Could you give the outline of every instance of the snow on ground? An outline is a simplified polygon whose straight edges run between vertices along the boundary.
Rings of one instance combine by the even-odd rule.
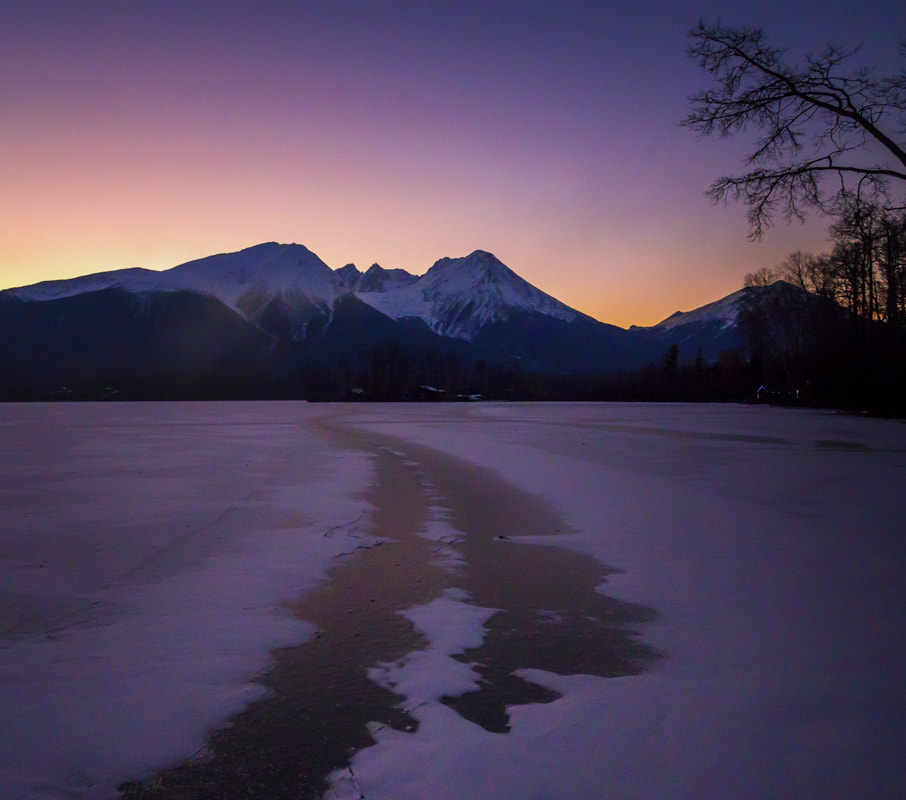
[[[563,677],[531,671],[531,679],[565,694],[552,704],[513,707],[509,735],[489,734],[434,701],[414,710],[421,724],[415,736],[383,729],[377,746],[359,752],[353,763],[354,787],[367,798],[809,798],[901,796],[906,749],[906,702],[900,681],[906,660],[906,601],[903,488],[906,484],[906,428],[901,423],[857,419],[818,412],[730,406],[620,405],[485,405],[462,408],[360,408],[347,422],[436,448],[494,469],[511,482],[552,499],[583,534],[559,540],[626,571],[609,579],[604,591],[660,609],[661,623],[644,627],[644,640],[665,650],[668,658],[654,671],[628,678]],[[351,774],[336,774],[337,797],[351,796]]]
[[[361,544],[357,529],[364,505],[349,494],[367,484],[371,465],[357,454],[329,449],[310,429],[308,406],[289,403],[247,404],[129,404],[0,405],[0,675],[0,798],[108,798],[120,782],[193,753],[202,745],[203,733],[258,695],[249,678],[267,666],[270,648],[303,642],[313,631],[280,606],[316,583],[330,559]]]
[[[475,643],[490,612],[451,592],[405,613],[429,639],[429,649],[372,669],[373,678],[404,693],[421,725],[415,734],[385,728],[334,780],[336,797],[395,798],[824,798],[901,796],[906,749],[906,701],[900,684],[906,660],[906,598],[903,488],[906,484],[906,425],[817,412],[720,405],[524,404],[310,406],[290,403],[0,406],[0,795],[11,798],[106,797],[118,780],[198,749],[202,733],[255,693],[247,678],[266,665],[268,647],[304,639],[311,631],[279,608],[317,580],[332,556],[354,546],[364,505],[354,496],[370,479],[368,457],[330,446],[313,431],[315,419],[396,436],[400,453],[413,441],[492,469],[514,485],[545,497],[563,511],[578,534],[547,539],[619,567],[601,590],[660,610],[660,622],[642,626],[642,639],[667,653],[655,669],[632,677],[559,676],[534,670],[525,675],[564,694],[552,703],[510,708],[512,732],[496,735],[468,722],[436,698],[471,685],[473,672],[448,656]],[[436,519],[425,533],[441,539],[448,523]]]
[[[426,605],[402,612],[431,643],[426,649],[410,653],[400,662],[392,664],[380,664],[370,671],[369,677],[376,682],[406,696],[410,706],[416,707],[423,703],[433,703],[444,693],[455,695],[475,690],[477,676],[469,665],[453,660],[450,656],[471,647],[478,647],[483,641],[482,624],[495,614],[497,609],[485,609],[461,602],[467,598],[454,591],[450,591]]]

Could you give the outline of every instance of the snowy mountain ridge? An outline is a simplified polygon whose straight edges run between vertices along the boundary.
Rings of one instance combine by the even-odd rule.
[[[417,317],[425,321],[435,333],[471,341],[486,322],[507,319],[514,310],[531,311],[571,322],[583,315],[528,283],[487,251],[477,250],[464,258],[441,258],[422,276],[415,281],[392,292],[365,292],[357,294],[362,300],[391,318]]]
[[[359,383],[380,399],[411,397],[412,386],[463,383],[467,375],[480,393],[508,396],[507,375],[560,376],[619,375],[662,362],[678,346],[680,363],[717,363],[723,353],[747,348],[747,339],[741,322],[745,290],[695,310],[674,315],[656,326],[625,329],[596,320],[568,306],[524,280],[489,252],[477,250],[461,258],[441,258],[420,276],[374,264],[363,272],[351,263],[335,271],[303,245],[270,243],[187,262],[169,270],[125,269],[0,291],[0,399],[41,399],[74,386],[86,397],[102,397],[111,386],[136,398],[224,397],[339,397]]]
[[[315,300],[332,300],[343,291],[342,281],[323,261],[302,245],[265,243],[233,253],[214,255],[184,263],[165,271],[131,268],[98,273],[70,279],[43,282],[29,286],[7,290],[8,294],[30,302],[52,300],[110,288],[118,288],[131,293],[189,290],[212,296],[241,313],[242,298],[250,293],[271,294],[278,292],[301,292]]]
[[[409,285],[418,280],[419,276],[413,275],[402,269],[385,269],[376,263],[363,273],[358,270],[354,264],[349,264],[335,271],[341,279],[348,290],[359,294],[367,292],[383,292]]]
[[[217,300],[274,341],[314,344],[337,322],[336,311],[354,301],[381,314],[386,321],[406,326],[408,321],[421,320],[433,334],[471,344],[480,343],[487,358],[534,358],[547,369],[564,368],[571,358],[588,370],[595,362],[628,367],[656,360],[673,344],[679,345],[683,361],[700,356],[714,362],[722,352],[746,345],[738,319],[747,293],[745,289],[686,313],[678,312],[655,326],[620,329],[592,319],[528,283],[490,253],[479,249],[461,258],[440,258],[420,277],[401,269],[386,269],[375,263],[363,272],[351,263],[335,271],[304,245],[269,242],[233,252],[193,260],[164,271],[133,268],[93,274],[68,280],[52,281],[0,292],[0,297],[29,302],[57,301],[116,288],[130,296],[186,291]],[[349,348],[354,340],[366,341],[377,323],[373,318],[343,329]]]
[[[722,329],[729,328],[737,324],[742,304],[747,295],[747,289],[740,289],[732,294],[688,312],[677,311],[669,317],[657,324],[645,329],[665,333],[690,324],[705,324],[714,325]],[[639,325],[632,328],[639,329]]]
[[[90,292],[113,288],[122,288],[136,293],[157,290],[162,282],[161,276],[163,273],[143,268],[128,268],[125,269],[91,274],[75,278],[44,281],[32,285],[4,290],[2,294],[31,302],[43,302],[55,300]]]
[[[422,319],[434,333],[471,341],[484,324],[508,318],[515,311],[533,311],[570,322],[584,316],[525,281],[490,253],[478,249],[464,258],[441,258],[421,277],[400,269],[385,269],[374,263],[364,274],[351,264],[334,271],[303,245],[269,243],[254,246],[234,253],[220,254],[194,260],[160,272],[138,268],[124,269],[7,290],[6,294],[31,302],[54,300],[115,287],[130,293],[192,291],[214,297],[256,324],[268,310],[278,306],[284,317],[295,317],[305,322],[315,313],[327,314],[339,298],[351,294],[394,320],[414,317]]]

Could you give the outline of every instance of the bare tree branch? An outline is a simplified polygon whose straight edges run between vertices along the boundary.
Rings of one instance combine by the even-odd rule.
[[[876,79],[873,69],[848,69],[848,62],[860,49],[828,45],[820,55],[807,57],[804,66],[791,66],[784,61],[785,49],[770,45],[758,28],[732,28],[700,22],[690,33],[689,53],[714,79],[716,85],[689,98],[692,109],[682,123],[703,137],[725,138],[753,129],[759,132],[746,163],[754,168],[740,175],[720,177],[706,192],[713,201],[741,200],[746,204],[752,239],[760,237],[779,211],[786,220],[803,219],[807,208],[829,211],[840,193],[852,189],[852,182],[870,183],[876,191],[901,195],[906,188],[906,144],[897,138],[906,134],[906,67],[898,76]],[[822,179],[832,173],[839,179],[839,188],[828,196],[821,192]],[[906,42],[900,52],[906,60]]]

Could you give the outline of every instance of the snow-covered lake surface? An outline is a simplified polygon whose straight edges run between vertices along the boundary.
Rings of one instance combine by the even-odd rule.
[[[418,728],[373,726],[375,745],[359,750],[331,779],[330,798],[810,798],[903,796],[906,755],[906,580],[906,425],[819,412],[736,406],[595,404],[311,405],[299,403],[143,404],[0,405],[0,797],[15,798],[115,798],[119,782],[146,776],[204,748],[204,736],[263,693],[251,677],[269,669],[273,649],[315,640],[315,625],[290,612],[324,590],[326,570],[394,537],[375,538],[375,521],[399,503],[373,491],[385,451],[416,471],[429,511],[412,523],[457,587],[422,587],[419,602],[401,613],[422,634],[422,648],[369,669],[372,681],[395,692]],[[500,543],[511,548],[565,548],[616,568],[599,591],[659,615],[634,627],[641,643],[664,656],[637,673],[614,678],[525,668],[519,675],[562,696],[550,702],[509,706],[509,732],[497,734],[469,721],[440,698],[469,691],[480,677],[476,668],[449,656],[482,647],[496,610],[476,600],[488,582],[461,579],[479,571],[478,552],[457,538],[469,515],[493,521],[499,512],[489,493],[500,497],[508,519],[563,519],[559,534]],[[507,507],[523,497],[528,513]]]

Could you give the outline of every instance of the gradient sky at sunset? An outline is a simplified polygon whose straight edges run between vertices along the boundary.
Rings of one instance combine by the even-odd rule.
[[[0,288],[124,267],[167,268],[188,260],[272,240],[305,244],[335,269],[351,261],[365,269],[373,262],[422,274],[436,259],[487,249],[540,289],[599,319],[621,325],[655,323],[678,309],[688,310],[739,289],[745,272],[776,264],[793,249],[823,250],[826,221],[776,228],[760,243],[748,243],[743,206],[713,207],[702,193],[717,175],[738,171],[747,141],[701,142],[677,124],[687,111],[686,96],[707,85],[707,78],[685,54],[687,31],[700,19],[763,26],[774,42],[791,44],[795,53],[820,50],[826,40],[865,44],[865,59],[895,71],[897,40],[906,37],[906,13],[901,0],[886,2],[604,2],[190,2],[0,0]]]

